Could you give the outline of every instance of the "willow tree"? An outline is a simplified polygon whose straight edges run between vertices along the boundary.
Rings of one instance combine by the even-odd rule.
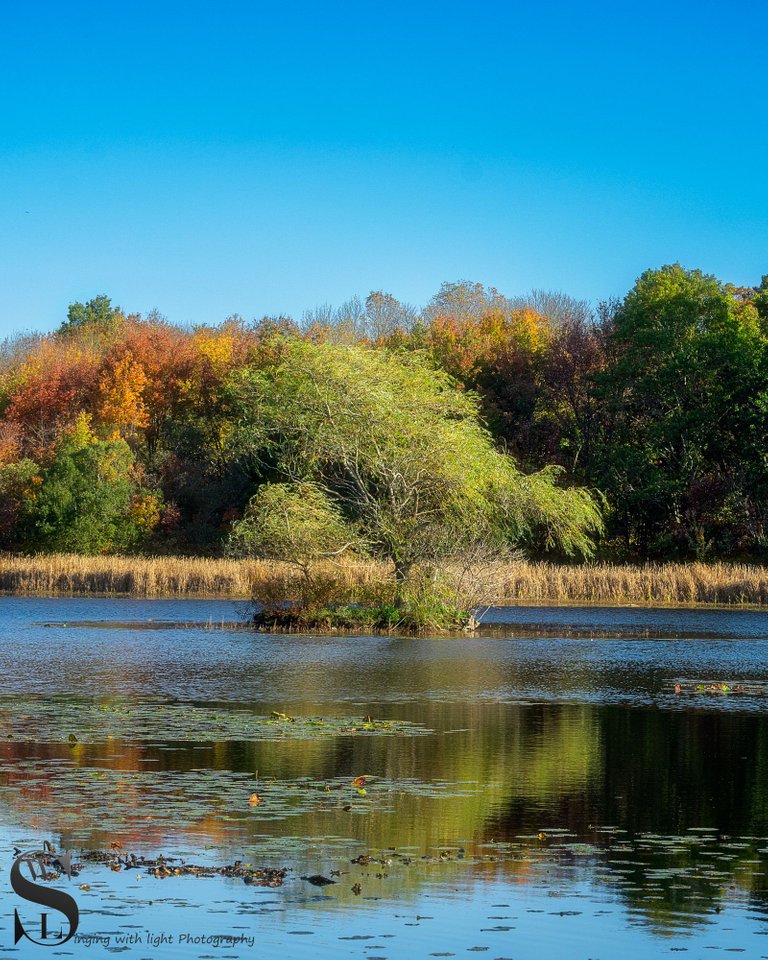
[[[560,488],[555,467],[532,474],[523,474],[512,458],[497,449],[479,417],[477,397],[457,389],[453,380],[419,354],[402,354],[343,344],[314,344],[297,339],[282,342],[277,361],[263,369],[246,368],[238,372],[229,385],[236,422],[232,448],[240,456],[250,457],[266,482],[280,485],[280,495],[260,489],[232,535],[241,553],[295,560],[297,543],[313,556],[346,548],[391,562],[399,599],[415,566],[444,564],[478,545],[522,544],[534,531],[568,554],[591,554],[593,536],[602,528],[599,507],[587,490]],[[307,510],[301,511],[302,491]],[[309,547],[313,530],[319,534]]]

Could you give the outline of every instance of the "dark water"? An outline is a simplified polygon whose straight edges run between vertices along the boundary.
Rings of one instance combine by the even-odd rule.
[[[487,636],[427,639],[273,636],[227,628],[243,611],[224,602],[1,599],[0,606],[0,846],[2,853],[0,949],[18,956],[105,956],[119,950],[133,957],[418,957],[441,956],[630,958],[684,952],[689,958],[730,951],[768,957],[768,703],[759,687],[768,680],[768,616],[755,612],[520,608],[489,611]],[[45,839],[61,850],[111,850],[220,866],[235,861],[290,868],[283,887],[261,889],[230,878],[154,877],[145,871],[84,863],[79,878],[54,884],[76,896],[80,909],[79,938],[53,949],[13,940],[13,908],[32,930],[40,911],[11,892],[8,874],[15,846],[27,850]],[[706,683],[751,684],[748,694],[709,692]],[[300,878],[314,873],[337,881],[321,888]],[[254,938],[240,943],[204,941],[217,936]],[[130,946],[120,939],[132,933],[142,941]]]

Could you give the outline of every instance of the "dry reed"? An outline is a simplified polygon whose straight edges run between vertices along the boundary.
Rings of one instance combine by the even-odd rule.
[[[63,554],[26,556],[0,555],[0,593],[27,596],[91,595],[145,597],[203,597],[240,599],[252,597],[265,583],[292,596],[299,573],[288,565],[263,561],[189,557],[84,556]],[[373,564],[347,564],[333,568],[342,586],[351,586],[366,582],[378,573]]]
[[[593,563],[578,565],[561,565],[539,562],[521,562],[510,565],[504,581],[502,603],[606,604],[686,605],[701,604],[745,605],[768,605],[768,568],[760,565],[722,562],[714,563],[666,563],[633,565],[627,564]]]
[[[296,594],[297,573],[287,565],[251,560],[175,557],[88,557],[58,554],[25,557],[16,555],[0,556],[0,589],[1,593],[24,596],[92,595],[146,597],[199,597],[240,599],[258,595],[259,591],[281,592],[288,598]],[[735,563],[676,563],[636,565],[599,563],[572,565],[516,561],[504,567],[497,604],[643,604],[666,605],[695,604],[768,605],[768,567]],[[337,578],[341,587],[356,588],[383,582],[387,569],[375,563],[348,562],[329,566],[328,573]]]

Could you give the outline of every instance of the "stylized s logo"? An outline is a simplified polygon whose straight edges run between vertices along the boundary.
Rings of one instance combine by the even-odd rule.
[[[41,940],[36,940],[26,931],[16,910],[14,910],[14,945],[24,936],[35,944],[51,946],[61,946],[74,936],[79,924],[79,909],[74,898],[60,890],[27,879],[21,872],[21,863],[27,863],[33,878],[35,877],[33,863],[37,863],[40,867],[42,875],[46,876],[44,862],[45,853],[41,851],[31,851],[18,855],[11,868],[10,875],[11,885],[15,893],[27,901],[57,910],[66,917],[69,927],[68,935],[48,940],[47,913],[41,913]]]

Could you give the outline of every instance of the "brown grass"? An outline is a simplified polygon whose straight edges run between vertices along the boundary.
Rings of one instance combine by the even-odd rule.
[[[298,573],[287,565],[261,561],[179,557],[84,556],[63,554],[28,556],[0,555],[0,593],[24,596],[99,595],[103,596],[168,597],[250,598],[261,586],[268,585],[271,590],[283,590],[286,596],[293,595]],[[351,586],[367,582],[369,578],[382,575],[370,564],[346,564],[333,570],[343,584]]]
[[[602,564],[562,565],[521,562],[510,565],[504,581],[502,603],[547,604],[636,604],[659,605],[716,604],[735,605],[768,605],[768,566],[736,563],[672,563],[633,565],[625,564]]]
[[[296,594],[297,573],[286,565],[260,561],[173,557],[85,557],[70,555],[22,556],[0,555],[0,592],[22,596],[117,595],[139,597],[201,597],[243,599],[263,591],[290,597]],[[644,604],[665,605],[698,604],[768,605],[768,567],[736,563],[616,565],[610,564],[557,565],[548,563],[517,561],[505,566],[496,603],[505,604]],[[327,572],[350,590],[382,582],[386,575],[385,567],[371,563],[346,563],[330,566]]]

